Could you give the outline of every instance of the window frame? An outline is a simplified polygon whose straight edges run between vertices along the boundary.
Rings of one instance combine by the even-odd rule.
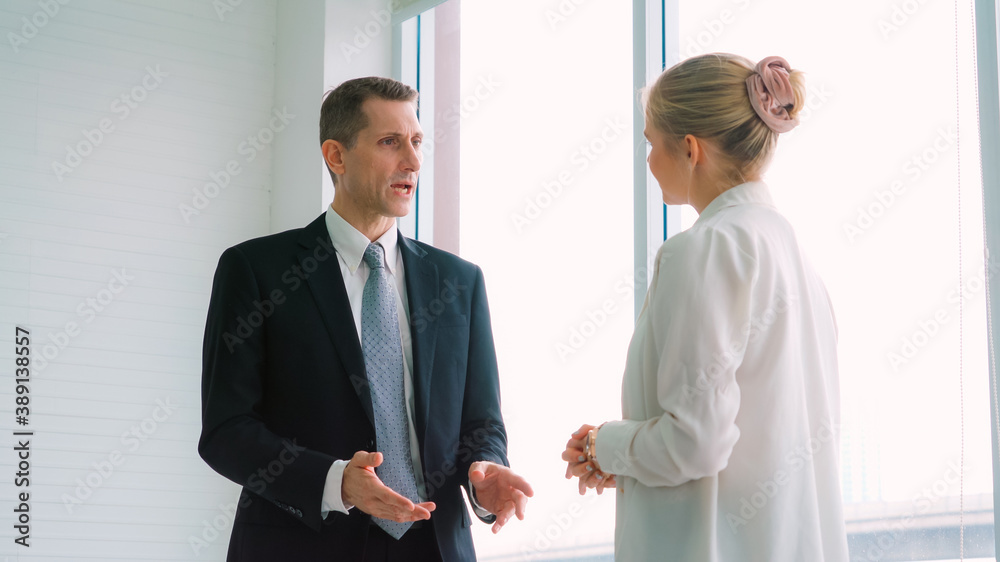
[[[998,21],[997,0],[974,0],[975,19],[981,163],[984,215],[984,231],[986,255],[990,255],[992,249],[1000,248],[1000,154],[1000,75],[997,37]],[[997,377],[995,352],[998,342],[998,335],[992,329],[1000,319],[1000,305],[990,297],[1000,292],[1000,280],[986,267],[986,278],[987,330],[988,334],[992,448],[995,552],[1000,554],[1000,529],[996,515],[996,507],[1000,501],[1000,407],[997,400]]]
[[[460,101],[456,72],[447,67],[459,68],[459,49],[453,43],[458,39],[447,31],[460,10],[461,0],[417,0],[393,12],[391,19],[392,35],[392,77],[415,87],[419,93],[418,117],[424,132],[424,158],[412,213],[398,220],[397,224],[404,235],[457,254],[459,250],[458,220],[459,204],[457,183],[460,140],[460,132],[449,127],[439,109],[457,106]],[[448,11],[444,15],[434,8],[448,3]],[[438,29],[439,15],[445,32]],[[443,61],[443,67],[438,74],[437,67]],[[446,41],[440,49],[437,42]]]

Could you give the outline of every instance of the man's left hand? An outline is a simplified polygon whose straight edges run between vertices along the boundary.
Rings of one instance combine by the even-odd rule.
[[[476,499],[480,506],[497,516],[491,531],[495,534],[510,520],[511,516],[516,515],[519,520],[523,520],[527,499],[533,496],[533,490],[526,480],[507,467],[491,462],[479,461],[472,464],[469,471],[469,479],[475,490]]]

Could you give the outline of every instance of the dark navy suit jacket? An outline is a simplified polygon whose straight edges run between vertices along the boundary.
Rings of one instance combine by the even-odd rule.
[[[329,468],[336,459],[350,459],[357,450],[378,451],[362,351],[338,261],[322,215],[306,227],[244,242],[223,252],[215,275],[204,338],[202,391],[203,427],[198,449],[203,459],[220,474],[243,486],[230,543],[229,561],[295,561],[359,560],[363,555],[370,517],[356,508],[346,515],[334,511],[321,518],[321,498]],[[456,256],[399,235],[412,333],[414,417],[428,499],[437,505],[431,520],[445,562],[475,560],[469,513],[461,494],[472,461],[487,460],[507,466],[505,429],[501,418],[497,364],[482,270]]]

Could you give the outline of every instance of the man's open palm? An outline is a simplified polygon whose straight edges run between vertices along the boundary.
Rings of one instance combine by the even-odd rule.
[[[476,499],[480,506],[496,515],[496,520],[492,528],[493,533],[497,533],[512,516],[516,515],[519,520],[523,520],[528,497],[533,497],[533,490],[526,480],[506,467],[492,462],[480,461],[472,464],[469,473],[469,479],[475,490]]]

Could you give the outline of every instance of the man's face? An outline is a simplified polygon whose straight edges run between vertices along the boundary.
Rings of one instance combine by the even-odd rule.
[[[422,133],[413,104],[409,102],[369,99],[363,103],[362,108],[368,119],[368,126],[359,133],[355,146],[343,153],[344,172],[338,179],[336,190],[353,211],[362,215],[395,218],[407,215],[415,192],[418,175],[423,156],[421,151]]]

